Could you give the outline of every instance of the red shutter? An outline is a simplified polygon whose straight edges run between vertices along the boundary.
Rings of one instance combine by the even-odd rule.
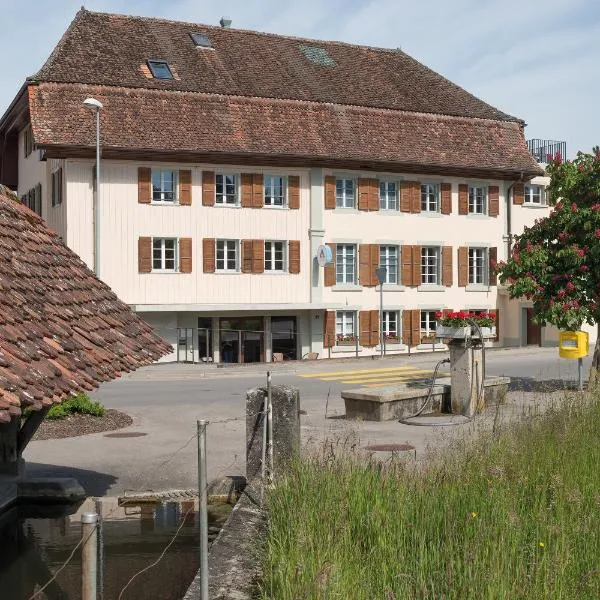
[[[300,176],[288,176],[288,205],[289,209],[300,209]]]
[[[441,183],[441,213],[445,215],[450,215],[452,210],[451,189],[451,183]]]
[[[258,274],[264,272],[265,246],[264,240],[252,240],[252,273]]]
[[[409,245],[405,245],[401,247],[401,284],[405,286],[411,286],[415,285],[413,281],[413,268],[412,255],[413,247]]]
[[[412,285],[417,286],[421,285],[422,281],[421,270],[421,246],[412,246],[412,266],[413,280]]]
[[[369,211],[369,198],[371,193],[370,184],[371,179],[358,178],[358,210],[365,211]]]
[[[288,244],[288,269],[290,274],[296,274],[300,273],[300,241],[296,240],[290,240]]]
[[[202,202],[203,206],[214,206],[215,202],[215,173],[212,171],[203,171],[202,176]]]
[[[138,237],[138,273],[150,273],[152,270],[152,237]]]
[[[325,179],[324,204],[324,209],[335,209],[336,205],[336,180],[335,176],[326,176]]]
[[[240,178],[241,182],[240,186],[241,190],[241,207],[253,207],[253,175],[248,173],[242,173]]]
[[[400,212],[411,212],[411,182],[407,181],[402,181],[400,185]]]
[[[192,204],[192,181],[191,170],[179,170],[179,201],[180,205],[188,206]]]
[[[468,184],[459,184],[458,189],[459,187],[459,215],[468,215]]]
[[[242,240],[241,245],[242,254],[241,269],[242,273],[253,273],[253,240]]]
[[[489,217],[498,217],[499,213],[499,186],[495,185],[488,187],[489,207]]]
[[[359,283],[363,286],[369,286],[373,285],[371,281],[371,250],[370,252],[371,245],[367,244],[359,244]]]
[[[468,283],[468,247],[458,247],[458,286],[462,287],[466,287]]]
[[[264,205],[264,182],[262,174],[253,174],[252,178],[252,206],[255,208],[262,208]]]
[[[420,182],[414,181],[412,183],[411,204],[411,211],[409,212],[416,213],[421,213],[421,186]]]
[[[152,194],[151,177],[151,169],[146,167],[138,167],[138,203],[142,203],[147,204],[151,203]]]
[[[335,333],[336,321],[335,311],[324,311],[324,341],[323,343],[324,347],[333,347],[335,344],[336,337]]]
[[[370,310],[370,318],[371,340],[370,345],[373,346],[377,345],[380,341],[379,336],[380,336],[379,331],[379,326],[380,314],[378,310]]]
[[[447,287],[451,287],[453,283],[452,260],[452,247],[444,246],[442,249],[442,285]]]
[[[369,211],[378,211],[380,207],[379,190],[379,181],[376,179],[371,179],[370,182],[369,207]]]
[[[359,311],[359,326],[360,330],[359,341],[360,345],[366,347],[371,346],[371,334],[370,311],[368,310],[364,311]]]
[[[513,204],[518,205],[522,205],[524,202],[524,184],[520,183],[515,183],[513,190]]]
[[[179,243],[179,271],[182,273],[192,273],[192,238],[180,238]]]
[[[411,325],[411,345],[416,346],[421,343],[421,335],[420,314],[420,310],[412,310]]]
[[[496,270],[497,264],[497,247],[492,247],[488,249],[489,259],[489,286],[497,286],[497,274]]]
[[[215,238],[203,238],[203,273],[215,273]]]
[[[379,282],[377,277],[376,270],[379,264],[380,254],[380,249],[379,245],[374,244],[370,246],[370,286],[377,286]]]
[[[336,279],[336,244],[328,244],[332,251],[332,261],[324,267],[324,285],[328,287],[335,285]]]

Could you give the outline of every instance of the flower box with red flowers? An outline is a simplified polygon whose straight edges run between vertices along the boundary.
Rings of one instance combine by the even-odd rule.
[[[357,341],[357,336],[351,335],[338,334],[336,337],[336,345],[341,346],[355,346]]]
[[[495,316],[489,313],[460,311],[458,312],[440,312],[436,313],[436,337],[447,339],[466,339],[472,337],[479,338],[480,336],[485,339],[494,338],[496,335]]]

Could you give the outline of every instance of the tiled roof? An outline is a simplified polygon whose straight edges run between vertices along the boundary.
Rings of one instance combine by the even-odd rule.
[[[82,105],[82,99],[89,95],[97,98],[105,105],[101,113],[103,151],[107,157],[112,150],[188,153],[191,157],[212,154],[264,157],[297,157],[309,162],[313,159],[387,164],[395,168],[426,166],[430,169],[487,172],[539,174],[541,170],[527,149],[520,123],[447,116],[392,110],[288,100],[275,100],[117,87],[43,83],[29,87],[30,112],[36,144],[43,147],[55,145],[94,148],[95,132],[90,114]]]
[[[398,110],[502,120],[517,120],[484,102],[399,50],[374,48],[335,42],[295,38],[232,28],[223,28],[158,19],[98,13],[81,9],[51,56],[34,79],[47,82],[80,83],[137,88],[197,92],[235,96],[273,98],[393,109]],[[168,60],[176,79],[166,81],[148,78],[147,59]],[[213,49],[197,48],[189,34],[193,32],[204,33],[210,40]],[[306,56],[319,56],[324,51],[329,60],[312,62]],[[322,66],[333,61],[336,66]]]
[[[114,293],[91,273],[80,259],[60,241],[55,233],[47,229],[42,219],[14,199],[0,185],[0,423],[20,415],[23,408],[30,407],[35,410],[56,402],[78,390],[90,390],[100,382],[107,381],[152,361],[169,351],[170,347],[153,334],[149,326],[116,297]]]

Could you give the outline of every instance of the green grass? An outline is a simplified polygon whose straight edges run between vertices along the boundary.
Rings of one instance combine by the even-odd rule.
[[[399,461],[382,466],[367,463],[351,452],[337,452],[333,446],[319,455],[293,465],[290,472],[269,495],[269,529],[260,598],[283,600],[337,599],[341,600],[474,599],[600,599],[600,405],[595,397],[576,401],[565,399],[563,406],[531,421],[458,446],[446,460],[432,460],[418,471]]]
[[[46,418],[53,420],[63,419],[72,414],[85,414],[93,416],[104,416],[106,411],[104,406],[100,403],[92,400],[84,393],[80,393],[69,397],[58,404],[54,404],[50,409]]]

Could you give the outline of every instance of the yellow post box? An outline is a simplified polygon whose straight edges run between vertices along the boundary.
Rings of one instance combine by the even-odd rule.
[[[559,353],[560,357],[568,359],[580,359],[588,355],[589,344],[588,333],[583,331],[561,331],[559,334]]]

